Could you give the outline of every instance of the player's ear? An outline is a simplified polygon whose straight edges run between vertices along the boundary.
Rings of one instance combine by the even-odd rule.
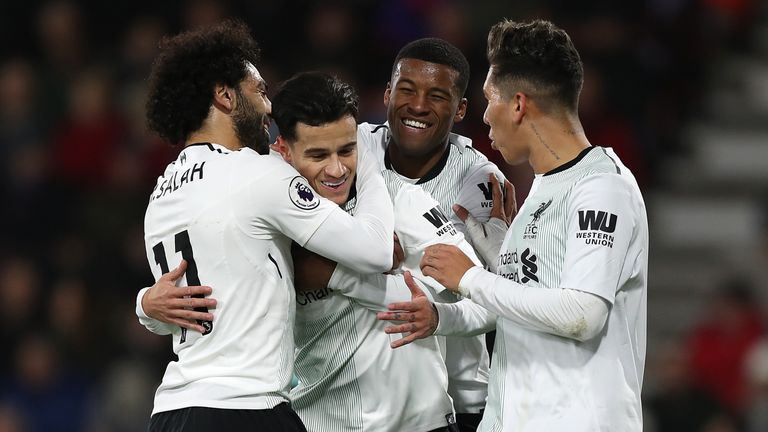
[[[458,107],[453,119],[454,123],[458,123],[462,121],[466,114],[466,113],[468,102],[466,98],[461,98],[460,103],[459,101]]]
[[[384,97],[383,99],[385,108],[386,107],[388,107],[391,93],[391,83],[387,81],[387,85],[384,93]]]
[[[520,124],[523,118],[527,112],[529,100],[525,94],[521,92],[517,92],[510,100],[508,103],[512,105],[512,112],[511,110],[512,121],[516,124]]]
[[[273,149],[280,153],[284,160],[289,163],[292,163],[292,157],[290,145],[288,143],[282,135],[279,135]]]
[[[214,87],[213,103],[215,107],[229,114],[234,108],[235,100],[235,94],[234,89],[226,85],[222,84],[216,84]]]

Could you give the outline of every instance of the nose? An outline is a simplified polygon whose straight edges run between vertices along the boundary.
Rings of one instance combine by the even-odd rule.
[[[333,155],[329,160],[329,162],[325,169],[326,175],[335,178],[339,178],[343,177],[347,170],[345,166],[342,163],[338,155]]]
[[[487,106],[483,114],[483,121],[486,125],[490,126],[490,124],[488,118],[488,110],[489,110],[488,106]]]
[[[266,114],[271,116],[272,105],[270,100],[269,98],[265,96],[265,104]]]
[[[408,112],[415,114],[424,114],[428,112],[427,103],[427,95],[422,93],[415,93],[411,98],[408,104]]]

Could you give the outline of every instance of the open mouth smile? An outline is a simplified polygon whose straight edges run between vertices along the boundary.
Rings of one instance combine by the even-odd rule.
[[[319,182],[325,187],[333,190],[337,190],[339,189],[346,183],[347,179],[345,178],[336,182],[322,181]]]
[[[401,121],[404,126],[414,129],[423,130],[428,128],[432,126],[431,124],[421,121],[418,121],[413,119],[402,119]]]

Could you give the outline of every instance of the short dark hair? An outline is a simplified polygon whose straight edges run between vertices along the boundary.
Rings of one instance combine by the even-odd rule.
[[[319,126],[339,120],[349,114],[357,121],[359,101],[358,96],[354,88],[349,84],[328,73],[315,71],[296,74],[282,84],[272,100],[272,116],[279,129],[280,134],[289,142],[297,140],[296,131],[296,126],[298,122],[312,126]]]
[[[259,57],[259,49],[248,28],[244,23],[236,20],[227,20],[216,25],[182,33],[172,37],[163,39],[160,46],[161,52],[154,61],[149,81],[148,99],[146,105],[148,127],[173,144],[177,144],[187,139],[190,134],[200,129],[209,112],[213,99],[214,85],[221,84],[239,89],[240,83],[247,77],[246,64],[250,63],[255,66]]]
[[[526,23],[519,23],[508,20],[503,20],[492,27],[488,35],[487,57],[493,71],[491,78],[493,83],[505,90],[502,86],[510,81],[520,80],[526,82],[543,95],[551,95],[552,99],[574,112],[577,110],[578,100],[583,82],[583,66],[579,55],[567,33],[549,21],[537,20]]]
[[[464,54],[456,47],[443,39],[435,38],[423,38],[411,42],[405,45],[398,53],[392,67],[392,74],[394,74],[398,64],[403,58],[421,60],[427,62],[439,64],[448,66],[459,74],[455,83],[456,87],[459,91],[459,97],[463,97],[466,91],[468,85],[470,73],[470,66]]]

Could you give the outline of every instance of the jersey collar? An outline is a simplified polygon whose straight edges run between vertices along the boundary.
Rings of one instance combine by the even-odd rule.
[[[437,177],[442,171],[446,165],[451,151],[452,144],[449,138],[449,144],[446,148],[443,154],[436,164],[423,176],[415,184],[423,184]],[[388,152],[389,140],[384,152],[384,162],[386,169],[397,172],[392,166],[390,157]]]
[[[584,158],[593,148],[595,147],[591,146],[584,149],[573,159],[543,174],[543,176],[547,176],[555,174],[566,170],[574,166]]]

